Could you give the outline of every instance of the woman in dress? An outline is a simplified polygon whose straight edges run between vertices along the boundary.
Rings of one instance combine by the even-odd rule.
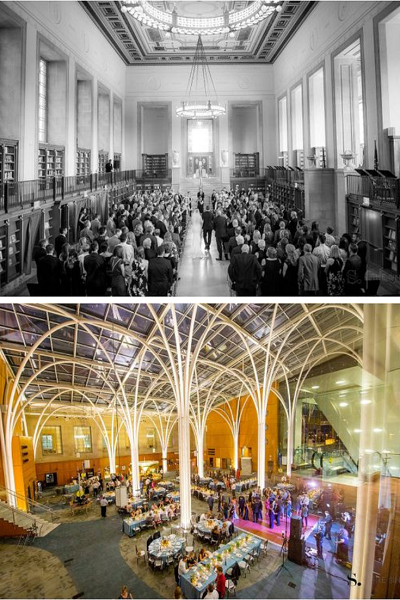
[[[112,296],[118,296],[120,297],[128,295],[127,290],[125,279],[125,266],[123,260],[123,248],[120,246],[116,246],[114,250],[112,258],[110,259],[111,281],[112,292]]]
[[[343,269],[344,263],[342,257],[341,259],[340,251],[337,245],[333,245],[331,248],[330,256],[327,261],[325,269],[327,284],[328,296],[340,296],[344,294],[344,288]]]
[[[298,253],[294,245],[290,244],[286,244],[286,252],[287,256],[285,261],[283,265],[282,273],[283,281],[283,295],[288,296],[297,296],[298,292]]]
[[[194,259],[199,258],[203,258],[203,254],[201,249],[202,239],[202,220],[199,209],[196,208],[193,213],[192,222],[192,241],[191,248],[189,251],[189,257]]]
[[[132,275],[131,279],[130,292],[132,296],[146,296],[147,292],[148,274],[148,260],[145,259],[144,251],[143,247],[138,247],[136,257],[133,261],[132,266]]]
[[[264,276],[261,283],[262,296],[273,296],[280,295],[281,291],[281,264],[277,257],[277,253],[276,249],[270,246],[267,250],[267,256],[264,267]]]

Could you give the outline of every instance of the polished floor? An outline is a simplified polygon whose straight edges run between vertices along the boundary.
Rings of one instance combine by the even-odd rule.
[[[193,246],[193,235],[191,225],[189,225],[182,257],[179,269],[179,279],[176,290],[176,296],[183,297],[195,297],[199,296],[210,297],[230,297],[230,292],[227,275],[228,266],[229,262],[225,260],[221,261],[217,260],[218,254],[215,236],[213,231],[210,251],[206,252],[204,241],[202,243],[203,258],[190,258]]]
[[[114,506],[109,507],[106,519],[101,519],[98,505],[93,505],[87,519],[82,515],[76,518],[69,516],[70,511],[65,507],[65,520],[60,518],[61,524],[46,537],[35,540],[34,545],[22,548],[13,541],[0,543],[0,598],[118,598],[122,585],[127,585],[134,598],[172,598],[176,583],[172,569],[162,572],[153,572],[144,561],[136,561],[136,549],[146,550],[146,540],[153,531],[145,531],[131,539],[121,532],[121,520]],[[308,568],[286,561],[286,569],[281,569],[282,557],[279,544],[269,542],[268,554],[255,563],[248,574],[240,578],[236,592],[237,598],[348,598],[349,590],[347,576],[349,571],[334,561],[334,542],[324,540],[324,557],[315,568]],[[192,508],[195,515],[204,511],[205,503],[193,498]],[[201,545],[188,534],[187,540],[197,551]],[[162,533],[171,534],[173,523],[164,527]],[[311,534],[307,542],[311,547],[315,543]]]

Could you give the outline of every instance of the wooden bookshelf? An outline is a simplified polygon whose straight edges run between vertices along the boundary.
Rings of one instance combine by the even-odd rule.
[[[145,176],[152,177],[165,177],[168,169],[168,154],[155,155],[142,154],[142,168]]]
[[[8,280],[7,275],[7,263],[8,251],[7,253],[8,248],[7,239],[8,227],[6,223],[2,223],[0,226],[0,282],[2,286],[6,284]]]
[[[360,218],[359,211],[360,209],[358,205],[350,204],[349,207],[349,232],[350,234],[355,233],[359,234],[360,232],[360,221],[359,216]]]
[[[0,183],[13,182],[17,181],[18,150],[18,142],[14,140],[10,140],[0,139]]]
[[[382,218],[383,220],[383,267],[392,271],[399,275],[400,273],[398,258],[398,243],[400,230],[399,223],[399,217],[390,216],[384,214]]]
[[[11,220],[7,229],[7,234],[5,240],[8,245],[6,253],[7,259],[7,263],[6,267],[7,271],[7,281],[10,282],[17,278],[21,273],[22,260],[21,253],[21,231],[22,223],[21,219],[14,219],[16,220]]]
[[[106,163],[108,162],[108,152],[99,151],[98,156],[98,173],[103,175],[106,171],[105,170]]]
[[[38,179],[43,180],[53,177],[61,178],[64,174],[64,167],[65,147],[53,146],[41,144],[38,151]]]
[[[91,167],[90,169],[91,161],[91,151],[86,149],[80,149],[78,148],[76,152],[76,174],[78,177],[82,177],[90,175]]]
[[[250,154],[234,153],[234,173],[236,177],[255,177],[259,175],[259,153],[258,152]]]

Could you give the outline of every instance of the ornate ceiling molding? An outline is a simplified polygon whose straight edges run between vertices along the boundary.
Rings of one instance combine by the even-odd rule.
[[[165,63],[170,64],[179,64],[193,60],[197,41],[197,36],[184,36],[174,35],[170,38],[166,37],[165,32],[145,26],[140,24],[128,14],[121,11],[122,5],[119,1],[79,1],[81,5],[127,66],[134,65],[144,65]],[[285,0],[280,13],[275,13],[268,19],[255,26],[236,32],[233,39],[226,34],[205,36],[203,40],[208,60],[218,64],[246,63],[271,65],[318,2],[303,0]],[[246,4],[242,1],[231,4]]]

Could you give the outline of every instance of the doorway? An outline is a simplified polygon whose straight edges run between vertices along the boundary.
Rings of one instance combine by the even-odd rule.
[[[188,120],[187,135],[188,160],[187,161],[187,176],[197,179],[210,177],[214,175],[214,144],[213,119],[205,119],[203,120]]]

